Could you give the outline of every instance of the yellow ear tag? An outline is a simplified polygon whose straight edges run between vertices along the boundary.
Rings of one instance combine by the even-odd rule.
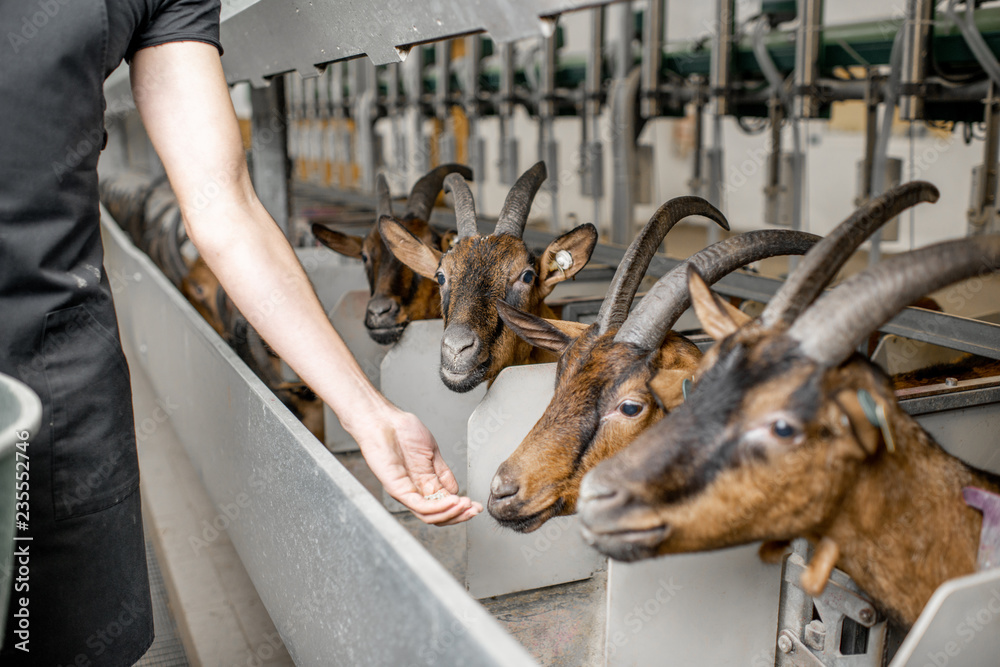
[[[858,390],[858,399],[866,417],[872,425],[877,426],[881,431],[888,453],[895,453],[895,446],[891,428],[886,415],[884,405],[877,403],[870,393],[863,389]]]

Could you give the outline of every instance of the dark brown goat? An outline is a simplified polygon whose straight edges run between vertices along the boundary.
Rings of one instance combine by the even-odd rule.
[[[613,284],[631,283],[629,290],[611,288],[596,323],[588,328],[576,324],[546,321],[498,303],[503,320],[527,341],[560,354],[554,396],[541,419],[516,450],[497,470],[488,504],[491,515],[503,525],[522,531],[533,531],[553,516],[574,513],[581,479],[588,470],[627,446],[642,432],[683,401],[683,381],[692,377],[702,355],[691,341],[669,330],[689,304],[686,265],[696,266],[712,283],[745,264],[773,255],[806,253],[819,238],[813,235],[780,231],[753,232],[723,241],[699,252],[659,280],[632,316],[625,320],[637,287],[653,253],[671,226],[685,215],[699,213],[724,223],[720,213],[701,199],[686,196],[667,203],[653,217],[623,259]],[[827,284],[866,235],[915,202],[936,199],[936,192],[925,183],[903,185],[855,212],[811,253],[812,258],[800,265],[813,279],[790,281],[788,289],[808,290],[807,299]],[[652,380],[660,390],[656,400],[647,385]]]
[[[365,324],[371,338],[378,343],[387,345],[397,342],[410,321],[441,318],[440,295],[436,281],[423,278],[397,259],[386,247],[379,233],[377,223],[380,217],[392,215],[390,192],[385,177],[380,174],[376,182],[377,207],[375,223],[365,237],[353,236],[334,231],[318,224],[312,226],[314,236],[327,247],[343,255],[359,259],[364,263],[371,295],[366,308]],[[407,231],[430,247],[446,251],[451,239],[450,235],[442,235],[427,224],[445,178],[448,174],[456,173],[467,179],[472,180],[472,170],[460,164],[446,164],[436,168],[417,181],[410,194],[406,213],[398,221]]]
[[[449,175],[444,186],[453,193],[459,236],[446,252],[418,238],[397,221],[385,216],[378,222],[382,237],[393,254],[420,275],[437,281],[441,288],[441,306],[445,327],[442,338],[440,376],[452,391],[465,392],[485,381],[491,382],[503,368],[511,365],[554,360],[552,354],[535,350],[507,328],[499,318],[495,304],[498,299],[536,315],[553,317],[554,313],[543,301],[556,284],[572,277],[586,265],[597,242],[597,230],[592,224],[584,224],[553,240],[539,258],[532,253],[522,239],[532,201],[546,174],[545,163],[539,162],[521,176],[508,195],[493,233],[487,236],[479,235],[473,198],[467,183],[458,175]]]
[[[854,351],[870,333],[920,296],[958,281],[1000,269],[1000,236],[983,236],[938,244],[890,258],[825,294],[792,321],[766,317],[748,324],[725,309],[693,269],[689,281],[699,320],[719,343],[705,355],[687,400],[620,454],[594,468],[582,482],[579,506],[586,539],[606,554],[624,560],[729,547],[759,540],[782,541],[805,537],[816,546],[816,554],[802,579],[804,590],[815,596],[822,591],[834,564],[848,573],[890,618],[905,626],[912,625],[936,588],[946,580],[974,572],[982,520],[980,512],[964,504],[961,490],[969,485],[1000,492],[1000,478],[972,469],[947,453],[899,406],[885,374]],[[867,416],[865,403],[871,403],[878,418]]]

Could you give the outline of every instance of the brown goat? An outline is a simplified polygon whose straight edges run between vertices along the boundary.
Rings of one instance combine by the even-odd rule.
[[[320,224],[312,224],[313,235],[327,247],[341,254],[361,260],[364,264],[371,295],[367,305],[364,323],[372,339],[377,343],[387,345],[397,342],[410,321],[441,318],[440,295],[436,281],[423,278],[397,259],[386,247],[379,233],[377,223],[373,225],[366,237],[352,236],[331,230]],[[430,247],[445,251],[450,246],[451,235],[441,235],[427,223],[446,176],[452,173],[460,174],[463,178],[472,179],[472,170],[460,164],[446,164],[436,168],[417,181],[410,194],[406,213],[398,221],[407,231]],[[376,185],[377,207],[375,223],[382,216],[392,216],[391,201],[388,184],[384,176],[379,174]]]
[[[494,303],[499,300],[542,317],[555,315],[543,301],[556,284],[572,277],[586,265],[597,242],[597,229],[591,224],[584,224],[553,240],[540,257],[536,257],[521,239],[534,196],[547,175],[544,163],[539,162],[521,176],[508,195],[493,233],[487,236],[479,235],[473,198],[467,183],[458,174],[445,178],[445,188],[453,193],[459,236],[446,252],[412,234],[405,226],[389,217],[380,218],[379,228],[386,245],[397,258],[425,278],[436,280],[441,287],[441,306],[445,327],[442,338],[440,375],[445,385],[457,392],[467,392],[484,381],[491,382],[503,368],[511,365],[555,360],[550,353],[535,350],[503,325]]]
[[[850,279],[824,295],[790,323],[773,316],[749,323],[725,308],[692,269],[689,286],[701,325],[720,342],[705,355],[687,400],[625,450],[594,468],[581,484],[579,507],[585,538],[605,554],[624,560],[729,547],[759,540],[782,541],[805,537],[816,546],[816,554],[801,582],[812,596],[821,593],[834,564],[846,571],[890,618],[906,627],[912,625],[935,589],[946,580],[974,572],[982,520],[980,512],[964,504],[961,491],[968,485],[1000,492],[1000,478],[968,467],[945,452],[898,404],[885,374],[853,351],[877,328],[918,297],[958,281],[1000,269],[1000,236],[983,236],[938,244],[893,257]],[[864,404],[871,402],[878,417],[868,416]]]
[[[718,243],[700,252],[659,280],[630,319],[625,320],[637,287],[653,253],[671,226],[686,215],[700,213],[724,224],[721,214],[700,198],[681,197],[664,204],[629,249],[612,283],[630,282],[629,290],[610,289],[596,323],[588,328],[576,324],[546,321],[497,304],[506,323],[527,341],[560,354],[554,395],[545,413],[518,448],[497,470],[487,508],[499,524],[526,532],[536,529],[552,516],[574,513],[581,479],[588,470],[627,446],[642,432],[683,401],[683,381],[692,377],[702,355],[694,344],[669,329],[690,303],[685,266],[696,266],[712,283],[744,265],[773,255],[806,253],[820,238],[813,235],[780,231],[753,232]],[[936,197],[936,191],[922,183],[903,185],[855,212],[813,251],[811,260],[801,265],[812,279],[791,281],[787,289],[809,290],[808,298],[828,283],[853,250],[872,232],[907,206]],[[653,378],[661,391],[655,399],[647,385]],[[644,256],[637,258],[644,243]]]
[[[226,337],[226,328],[221,310],[220,299],[224,295],[220,283],[203,258],[199,257],[193,264],[191,269],[181,282],[181,292],[200,314],[220,336]]]

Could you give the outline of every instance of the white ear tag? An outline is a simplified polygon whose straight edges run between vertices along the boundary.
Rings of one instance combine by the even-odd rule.
[[[559,250],[556,254],[554,260],[556,264],[561,270],[565,271],[572,267],[574,263],[572,254],[566,250]]]

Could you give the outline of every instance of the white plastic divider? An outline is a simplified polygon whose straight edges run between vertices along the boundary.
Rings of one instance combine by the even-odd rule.
[[[670,665],[711,665],[719,667],[773,666],[782,566],[763,564],[757,555],[758,545],[754,544],[720,551],[670,556],[631,564],[609,561],[608,569],[606,667],[619,667],[662,663],[664,655],[670,655]]]
[[[468,524],[466,586],[474,597],[481,598],[534,589],[588,578],[604,567],[606,559],[584,543],[580,535],[578,519],[574,516],[553,518],[533,533],[523,534],[500,528],[491,517],[485,516]],[[510,456],[542,415],[553,395],[555,376],[555,363],[508,367],[502,371],[486,396],[468,420],[468,466],[469,496],[485,505],[489,497],[491,481],[499,465]]]
[[[440,342],[443,331],[443,319],[410,322],[398,343],[387,352],[381,361],[381,388],[384,395],[397,406],[418,416],[433,434],[447,463],[454,473],[462,492],[467,488],[466,472],[467,468],[466,442],[468,418],[486,393],[485,383],[465,393],[453,392],[445,386],[439,376],[440,358]],[[384,493],[384,502],[391,511],[407,511],[401,504]]]
[[[945,582],[935,591],[890,664],[890,667],[923,667],[930,665],[956,667],[975,667],[998,664],[1000,653],[1000,634],[994,625],[1000,617],[1000,568],[994,568]]]
[[[534,665],[527,653],[369,493],[272,394],[102,209],[105,260],[132,372],[146,374],[159,399],[171,405],[171,422],[211,498],[220,508],[240,502],[240,515],[230,520],[226,530],[291,656],[298,665],[457,665]]]
[[[363,265],[359,260],[344,256],[324,247],[296,248],[296,254],[306,273],[313,285],[323,307],[329,313],[337,304],[344,293],[354,290],[368,290],[368,284]]]

